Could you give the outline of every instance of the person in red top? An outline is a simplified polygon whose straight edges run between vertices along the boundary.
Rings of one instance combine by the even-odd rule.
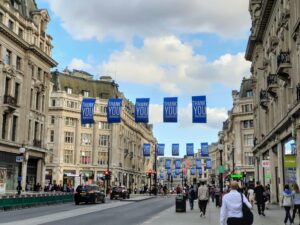
[[[179,183],[178,186],[176,188],[176,193],[179,194],[181,193],[181,189]]]

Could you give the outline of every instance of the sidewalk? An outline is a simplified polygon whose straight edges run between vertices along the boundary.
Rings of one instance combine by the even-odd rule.
[[[174,198],[174,206],[158,214],[142,224],[143,225],[180,225],[184,224],[195,225],[218,225],[220,224],[219,220],[220,216],[220,209],[215,207],[215,206],[211,201],[208,205],[207,209],[206,218],[201,218],[200,215],[198,206],[197,201],[195,201],[194,210],[190,211],[188,200],[187,203],[187,213],[175,213],[175,200]],[[283,221],[285,214],[284,209],[279,207],[275,205],[269,206],[269,210],[265,210],[266,217],[260,216],[258,214],[255,206],[253,210],[254,218],[254,225],[284,225]],[[295,224],[299,224],[298,214],[295,220]]]

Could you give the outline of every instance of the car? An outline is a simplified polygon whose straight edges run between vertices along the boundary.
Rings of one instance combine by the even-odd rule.
[[[112,199],[117,198],[115,199],[121,198],[125,199],[128,198],[128,199],[130,198],[130,194],[127,188],[123,186],[116,186],[112,188],[110,195],[110,199]]]
[[[82,202],[88,203],[90,202],[96,204],[99,202],[105,203],[106,200],[104,190],[102,189],[97,185],[79,185],[76,189],[76,191],[74,197],[75,204],[78,205]]]

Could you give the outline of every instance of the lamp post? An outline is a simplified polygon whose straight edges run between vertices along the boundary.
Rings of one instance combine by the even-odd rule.
[[[22,163],[24,159],[24,154],[26,149],[25,148],[23,144],[19,149],[19,154],[20,152],[18,163],[19,163],[18,172],[18,184],[17,188],[18,194],[19,195],[21,194],[22,186],[21,187],[22,175]]]
[[[222,194],[223,192],[223,170],[222,172],[223,164],[222,154],[223,152],[223,144],[219,143],[221,144],[218,144],[218,147],[220,155],[220,165],[219,178],[220,190]]]
[[[157,195],[157,145],[155,142],[155,151],[154,158],[155,156],[154,163],[154,194]]]

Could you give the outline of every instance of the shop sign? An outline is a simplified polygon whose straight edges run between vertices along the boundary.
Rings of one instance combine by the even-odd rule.
[[[271,178],[271,174],[265,174],[265,179],[270,180]]]
[[[265,168],[270,168],[270,160],[262,160],[262,167]]]
[[[18,162],[23,162],[23,156],[16,156],[16,162],[17,162],[20,163]]]
[[[294,155],[285,155],[284,158],[284,167],[287,168],[296,168],[296,156]]]

